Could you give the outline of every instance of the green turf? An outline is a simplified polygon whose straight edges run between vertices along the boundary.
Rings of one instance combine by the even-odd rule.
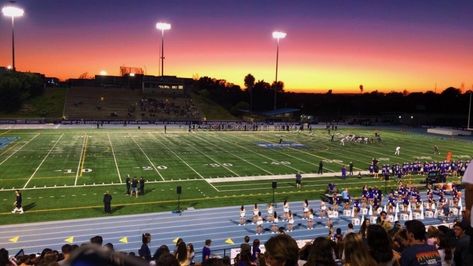
[[[453,152],[453,159],[472,159],[473,145],[471,141],[399,131],[380,131],[384,143],[361,144],[330,142],[326,130],[315,130],[311,132],[202,132],[192,133],[175,131],[165,134],[160,130],[116,129],[112,130],[96,129],[66,129],[62,130],[24,130],[0,131],[0,137],[17,137],[16,141],[0,150],[0,224],[102,216],[101,202],[103,193],[109,189],[113,196],[114,215],[169,210],[176,208],[176,186],[183,186],[182,208],[192,207],[197,208],[270,202],[272,198],[271,180],[224,182],[207,182],[213,178],[272,175],[316,172],[320,160],[324,160],[325,170],[338,175],[341,167],[352,161],[357,171],[366,170],[373,157],[379,158],[381,164],[419,160],[444,160],[447,151]],[[341,187],[347,187],[357,194],[363,183],[384,188],[384,182],[367,177],[342,180],[334,177],[321,177],[303,180],[303,190],[296,190],[293,179],[278,180],[279,185],[275,195],[277,201],[288,200],[318,199],[329,182],[336,182]],[[149,181],[146,185],[146,195],[138,198],[126,197],[124,181],[127,175],[144,177]],[[22,215],[10,215],[14,198],[13,188],[22,188],[26,213]],[[299,148],[265,148],[257,146],[258,143],[277,143],[281,137],[284,141],[304,144]],[[374,130],[352,129],[337,130],[339,136],[352,133],[365,136],[373,136]],[[418,185],[423,177],[415,176],[406,180]],[[442,155],[433,155],[433,144],[439,147]],[[401,145],[401,156],[394,156],[394,148]],[[396,186],[395,181],[389,181],[388,187]]]

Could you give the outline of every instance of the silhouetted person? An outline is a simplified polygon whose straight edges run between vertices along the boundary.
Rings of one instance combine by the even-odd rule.
[[[104,207],[104,212],[107,213],[111,213],[111,205],[112,197],[109,193],[108,190],[104,195],[103,199]]]
[[[318,174],[323,174],[323,162],[322,159],[319,163]]]

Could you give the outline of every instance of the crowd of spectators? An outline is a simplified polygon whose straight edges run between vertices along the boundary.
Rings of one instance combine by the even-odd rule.
[[[139,111],[143,118],[159,118],[164,116],[179,119],[192,119],[199,118],[200,114],[198,110],[190,98],[169,98],[166,97],[162,98],[141,98],[138,104]]]

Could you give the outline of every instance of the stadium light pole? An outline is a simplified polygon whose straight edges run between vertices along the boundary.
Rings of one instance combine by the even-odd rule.
[[[156,24],[156,28],[159,30],[161,30],[161,58],[160,56],[161,62],[161,77],[163,77],[164,73],[164,32],[171,29],[171,24],[163,22],[159,22]]]
[[[279,31],[275,31],[272,33],[272,37],[275,39],[276,39],[277,46],[276,55],[276,70],[275,74],[274,99],[274,110],[276,110],[277,104],[276,97],[277,99],[277,91],[278,73],[278,68],[279,50],[279,45],[280,39],[284,39],[285,38],[287,34],[284,32]]]
[[[3,6],[2,11],[3,15],[11,18],[12,32],[12,71],[16,71],[15,62],[15,56],[14,27],[15,18],[18,17],[22,17],[24,14],[24,10],[21,8],[12,5],[8,5],[4,7]]]

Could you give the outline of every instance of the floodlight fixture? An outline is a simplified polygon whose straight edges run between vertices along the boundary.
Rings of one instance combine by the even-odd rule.
[[[22,17],[24,14],[24,10],[21,8],[14,6],[9,5],[11,6],[6,6],[2,8],[2,12],[4,16],[11,17],[11,18]]]
[[[284,39],[287,35],[287,33],[279,31],[274,31],[272,34],[272,36],[273,38],[278,40],[280,39]]]

